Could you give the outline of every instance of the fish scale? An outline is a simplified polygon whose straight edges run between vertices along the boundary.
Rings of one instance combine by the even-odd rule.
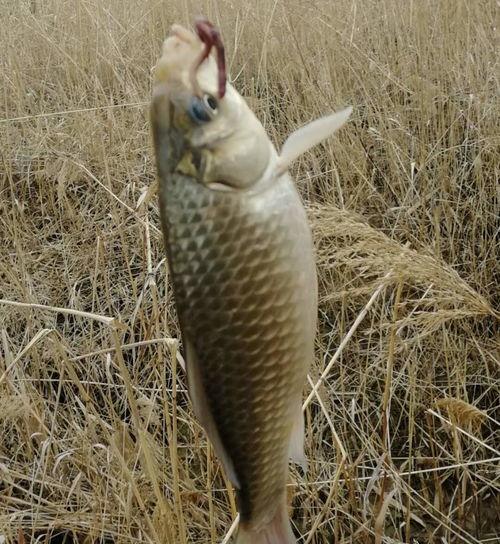
[[[291,427],[300,407],[301,393],[308,365],[312,357],[315,319],[314,267],[311,237],[300,199],[288,175],[284,175],[260,191],[221,191],[210,189],[192,178],[176,173],[160,181],[161,213],[178,313],[184,341],[193,345],[206,399],[226,454],[232,461],[239,484],[238,503],[242,523],[251,519],[254,525],[268,523],[284,494],[287,474],[288,454]]]

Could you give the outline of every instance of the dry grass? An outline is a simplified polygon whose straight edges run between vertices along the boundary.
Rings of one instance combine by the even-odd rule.
[[[493,542],[499,538],[499,401],[498,288],[499,68],[494,46],[497,3],[492,0],[356,0],[175,2],[72,0],[0,0],[0,69],[2,76],[0,135],[0,433],[0,541],[30,542],[219,543],[235,515],[234,499],[200,427],[194,422],[176,352],[178,332],[158,222],[156,199],[143,198],[154,177],[147,114],[151,70],[171,22],[188,23],[199,10],[216,21],[223,29],[232,76],[278,144],[296,125],[349,103],[356,108],[351,122],[337,137],[303,158],[293,172],[309,205],[317,241],[321,289],[321,319],[312,384],[336,354],[330,370],[306,410],[309,472],[305,478],[294,471],[290,489],[294,522],[302,543]]]

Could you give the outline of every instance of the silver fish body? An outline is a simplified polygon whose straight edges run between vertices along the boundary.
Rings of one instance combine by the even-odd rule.
[[[175,173],[160,179],[161,214],[179,318],[188,361],[188,378],[192,389],[202,390],[203,401],[194,402],[196,414],[206,428],[214,426],[230,470],[237,492],[241,525],[256,531],[268,524],[284,504],[292,428],[302,418],[301,405],[302,391],[308,366],[313,356],[316,315],[316,277],[311,235],[302,203],[289,176],[285,174],[260,191],[232,191],[214,190],[189,177]]]

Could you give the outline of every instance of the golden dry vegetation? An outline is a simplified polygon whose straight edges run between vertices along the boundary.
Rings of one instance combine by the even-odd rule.
[[[193,418],[177,356],[178,331],[159,225],[148,118],[151,71],[171,22],[188,23],[201,12],[222,28],[232,78],[278,145],[298,125],[350,103],[355,107],[351,122],[332,139],[303,157],[293,169],[309,210],[316,237],[320,280],[320,322],[316,358],[305,393],[324,375],[306,410],[308,475],[293,470],[289,489],[294,526],[301,543],[494,543],[499,539],[499,399],[498,288],[499,68],[497,50],[498,3],[493,0],[288,0],[264,1],[0,0],[0,248],[0,538],[1,542],[221,543],[235,516],[234,498],[202,431]]]

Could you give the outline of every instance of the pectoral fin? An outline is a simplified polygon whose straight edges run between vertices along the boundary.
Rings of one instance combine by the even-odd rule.
[[[304,472],[307,472],[307,461],[304,450],[305,429],[304,426],[304,417],[301,404],[299,404],[293,424],[289,447],[289,456],[292,461],[301,466]]]
[[[194,412],[198,420],[203,427],[214,449],[216,454],[223,466],[227,476],[235,488],[240,488],[240,484],[234,468],[234,464],[226,452],[221,440],[206,394],[201,377],[199,362],[197,355],[192,343],[188,339],[184,338],[186,353],[187,375],[188,389]]]
[[[352,111],[352,107],[348,107],[331,115],[320,118],[300,128],[291,134],[284,143],[276,168],[277,175],[284,173],[295,159],[331,135],[341,127],[348,119]]]

